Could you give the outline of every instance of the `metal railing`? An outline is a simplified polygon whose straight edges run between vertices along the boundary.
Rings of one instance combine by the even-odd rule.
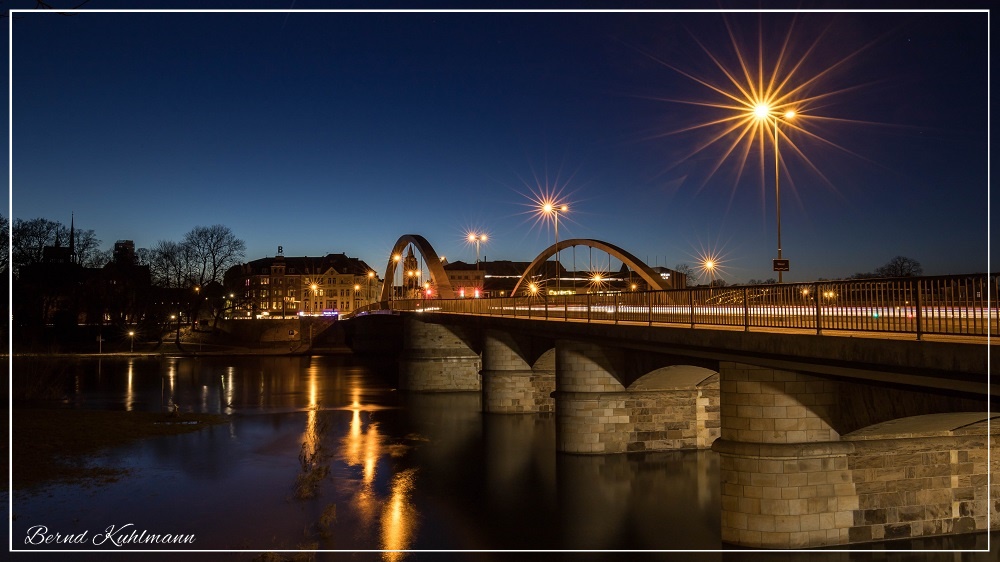
[[[998,274],[977,274],[933,277],[854,280],[786,284],[706,287],[660,291],[582,294],[562,296],[533,296],[468,299],[399,300],[377,304],[362,312],[401,311],[439,312],[552,320],[659,325],[720,326],[741,327],[748,331],[754,328],[782,328],[813,331],[821,335],[824,330],[915,334],[918,340],[925,334],[984,336],[998,332]]]

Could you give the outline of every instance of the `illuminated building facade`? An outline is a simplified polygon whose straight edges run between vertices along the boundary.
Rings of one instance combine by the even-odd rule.
[[[227,274],[227,280],[242,287],[243,299],[236,304],[237,312],[234,317],[284,317],[300,315],[325,315],[330,316],[348,313],[373,301],[378,293],[379,278],[369,275],[373,270],[364,261],[341,254],[330,254],[320,257],[285,257],[279,249],[279,255],[255,260],[236,267]]]

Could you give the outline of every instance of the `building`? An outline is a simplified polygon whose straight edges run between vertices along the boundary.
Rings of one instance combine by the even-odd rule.
[[[479,298],[485,296],[485,284],[486,274],[485,263],[479,263],[481,267],[477,268],[474,264],[468,264],[462,261],[457,261],[443,265],[448,276],[448,280],[456,298]]]
[[[242,291],[242,298],[235,298],[233,317],[285,317],[299,315],[336,315],[348,313],[377,299],[380,281],[374,270],[361,260],[349,257],[342,253],[316,257],[285,257],[279,249],[279,255],[255,260],[232,268],[226,275],[226,286]]]

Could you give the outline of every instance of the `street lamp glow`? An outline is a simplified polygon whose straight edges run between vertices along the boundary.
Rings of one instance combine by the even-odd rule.
[[[542,201],[540,211],[546,215],[551,215],[553,219],[555,242],[557,246],[559,241],[558,230],[558,225],[559,213],[566,213],[568,210],[568,205],[564,204],[557,204],[550,200]],[[556,291],[559,292],[560,286],[560,250],[557,248],[556,257]]]
[[[480,245],[488,241],[488,235],[484,233],[469,232],[467,236],[467,239],[469,243],[475,244],[476,250],[476,266],[477,272],[479,268],[480,254]]]
[[[765,103],[758,103],[753,109],[753,113],[755,117],[759,120],[765,119],[771,115],[771,109],[769,105]]]
[[[796,116],[796,112],[793,110],[788,110],[784,113],[784,117],[787,119],[792,119]]]

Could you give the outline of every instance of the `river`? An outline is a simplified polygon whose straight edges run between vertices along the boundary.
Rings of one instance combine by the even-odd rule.
[[[316,560],[341,559],[351,550],[357,559],[405,560],[432,556],[421,551],[457,551],[447,557],[477,559],[490,556],[480,550],[600,551],[563,553],[570,558],[605,559],[629,550],[676,551],[658,555],[704,560],[771,560],[775,554],[736,552],[720,543],[719,457],[708,450],[600,456],[559,454],[555,450],[555,421],[552,416],[483,414],[478,393],[408,394],[395,391],[393,363],[344,356],[52,359],[65,395],[60,407],[156,411],[200,412],[226,414],[228,422],[193,433],[145,440],[99,454],[92,463],[128,470],[119,481],[98,485],[58,484],[12,495],[14,549],[227,551],[226,559],[249,561],[268,551],[291,560],[294,550],[319,550]],[[791,553],[781,557],[845,560],[927,560],[931,554],[883,550],[986,548],[986,534],[961,537],[855,546],[851,552]],[[940,553],[940,560],[996,560],[990,553]],[[55,532],[82,544],[32,544]],[[186,552],[183,557],[220,560],[220,552]]]

